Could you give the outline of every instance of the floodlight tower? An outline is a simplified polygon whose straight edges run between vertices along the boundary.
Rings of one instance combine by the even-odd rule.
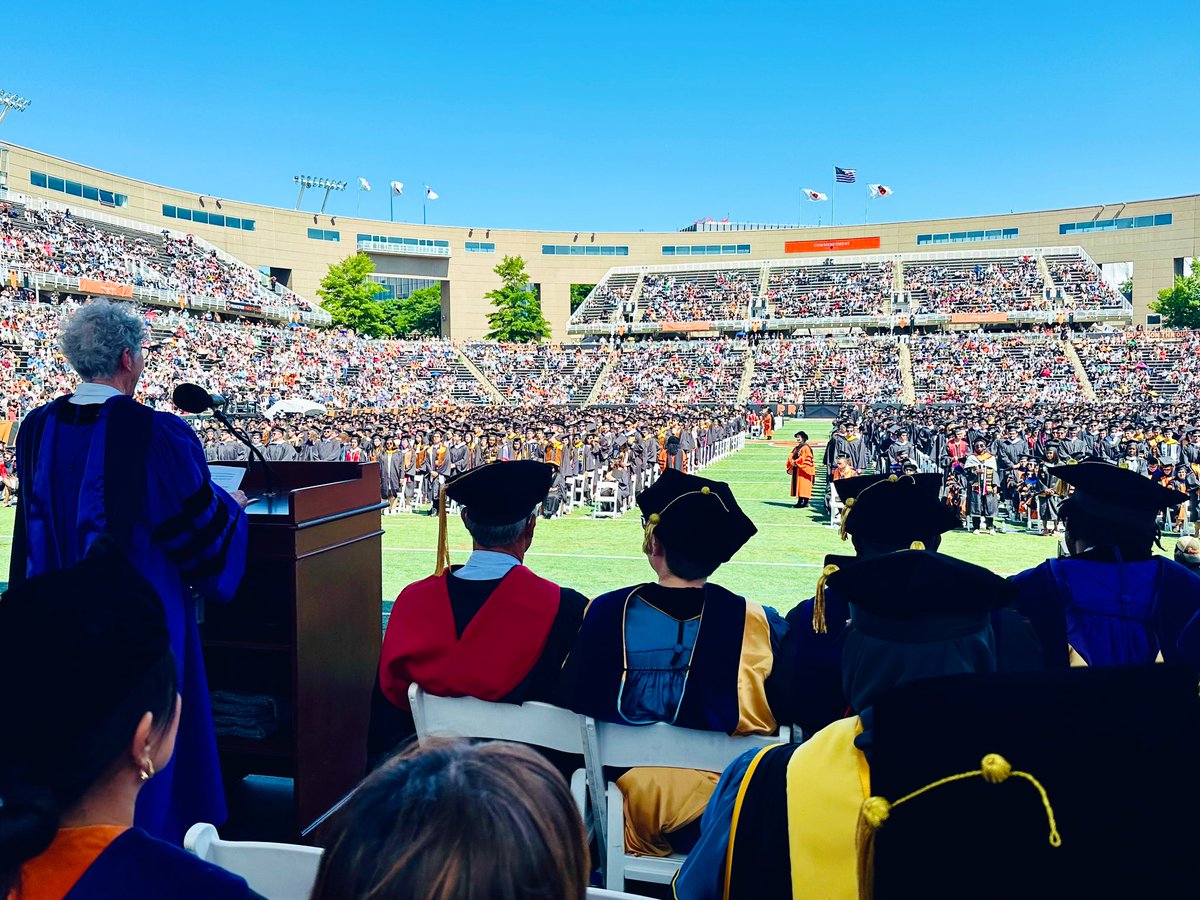
[[[347,185],[347,181],[341,181],[312,176],[296,175],[293,179],[300,187],[296,208],[299,211],[306,187],[324,189],[325,193],[320,212],[324,213],[330,192],[334,190],[339,191],[344,191]]]
[[[2,123],[5,117],[10,110],[15,110],[19,112],[25,111],[28,107],[31,101],[28,99],[6,91],[0,90],[0,123]]]

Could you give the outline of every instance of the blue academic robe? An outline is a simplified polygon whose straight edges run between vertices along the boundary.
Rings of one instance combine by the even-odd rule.
[[[17,435],[17,466],[22,487],[15,526],[10,577],[14,582],[77,563],[102,533],[113,540],[155,588],[163,604],[178,670],[182,709],[174,758],[140,791],[135,823],[155,837],[178,843],[194,822],[224,822],[226,811],[196,616],[196,598],[224,602],[234,597],[246,564],[247,517],[229,494],[211,482],[201,444],[192,429],[175,415],[153,411],[129,398],[116,395],[102,404],[73,405],[66,396],[30,412]]]

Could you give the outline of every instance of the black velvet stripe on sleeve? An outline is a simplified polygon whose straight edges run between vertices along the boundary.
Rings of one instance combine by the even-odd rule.
[[[207,509],[214,499],[211,484],[206,480],[198,490],[184,501],[179,512],[165,520],[153,530],[151,537],[156,542],[169,542],[188,532],[192,527],[197,517]]]
[[[230,514],[226,503],[217,502],[215,510],[206,523],[189,536],[183,545],[166,551],[167,558],[176,566],[183,566],[190,561],[201,558],[208,549],[219,540],[229,524]]]
[[[222,542],[214,555],[198,562],[192,567],[182,570],[181,575],[191,583],[215,576],[223,570],[230,545],[236,530],[236,520],[230,520]]]

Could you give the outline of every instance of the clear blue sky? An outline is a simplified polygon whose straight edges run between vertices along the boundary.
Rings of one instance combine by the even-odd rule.
[[[741,221],[795,222],[799,186],[829,192],[833,164],[858,168],[860,180],[889,184],[895,197],[872,203],[872,221],[990,213],[1169,196],[1200,191],[1200,2],[1188,2],[913,3],[619,2],[235,3],[65,3],[16,14],[0,58],[0,88],[30,97],[34,105],[0,125],[0,138],[134,177],[211,195],[284,206],[295,204],[294,173],[371,180],[373,193],[334,195],[330,212],[388,218],[387,182],[406,182],[396,217],[418,222],[423,181],[442,195],[428,207],[430,222],[473,226],[615,230],[673,229],[704,215]],[[838,190],[838,223],[863,221],[863,183]],[[805,204],[805,222],[828,218],[828,204]]]

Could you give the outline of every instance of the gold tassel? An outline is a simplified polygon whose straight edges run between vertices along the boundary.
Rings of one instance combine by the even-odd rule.
[[[441,576],[450,566],[450,556],[448,544],[448,530],[445,485],[439,495],[439,527],[436,564],[434,575]]]
[[[827,625],[825,613],[825,588],[828,578],[839,570],[839,567],[833,564],[829,564],[824,567],[818,579],[814,601],[812,625],[814,633],[822,634],[827,633]]]
[[[656,513],[652,513],[647,519],[647,523],[645,527],[642,548],[643,554],[650,555],[652,551],[652,538],[655,527],[660,522],[660,516]]]
[[[845,541],[848,539],[847,530],[847,522],[849,513],[855,504],[855,498],[850,498],[845,503],[842,511],[839,531],[841,540]]]
[[[926,550],[926,546],[922,541],[918,540],[914,540],[910,545],[909,549],[915,551],[922,551]]]

